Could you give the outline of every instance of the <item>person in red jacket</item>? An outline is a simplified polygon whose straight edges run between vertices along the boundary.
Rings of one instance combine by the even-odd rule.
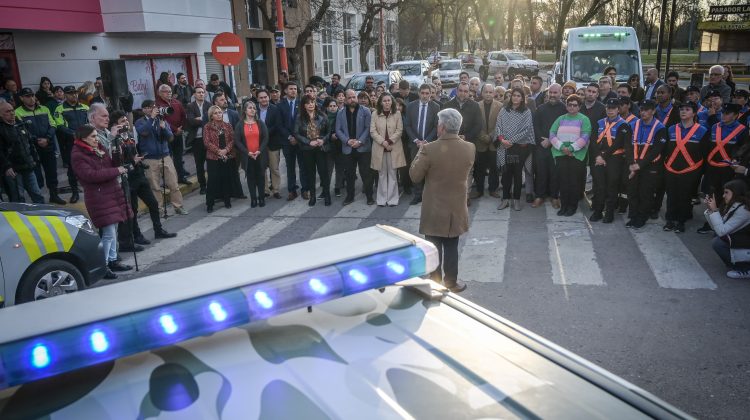
[[[101,232],[101,239],[108,267],[104,279],[114,279],[118,276],[112,271],[128,271],[133,267],[117,262],[117,224],[132,217],[132,212],[127,205],[125,196],[118,180],[121,175],[127,173],[127,169],[121,166],[115,167],[110,157],[98,141],[96,129],[91,125],[86,124],[77,129],[71,156],[71,165],[84,191],[84,200],[87,211],[93,223]]]

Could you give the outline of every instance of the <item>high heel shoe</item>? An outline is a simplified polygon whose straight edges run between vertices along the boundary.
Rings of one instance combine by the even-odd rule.
[[[254,198],[252,198],[251,201],[251,208],[254,208],[258,206],[258,200]]]

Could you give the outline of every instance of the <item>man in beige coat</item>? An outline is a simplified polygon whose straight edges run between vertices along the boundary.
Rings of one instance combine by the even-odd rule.
[[[496,139],[495,127],[498,115],[502,107],[502,103],[494,99],[494,86],[491,84],[485,84],[481,91],[482,99],[479,103],[482,119],[482,129],[476,143],[476,152],[474,174],[474,179],[475,191],[471,192],[470,198],[475,199],[483,196],[484,190],[485,179],[488,174],[489,194],[494,197],[500,198],[498,191],[500,180],[496,160],[496,147],[494,143]]]
[[[475,145],[458,137],[462,122],[462,115],[456,109],[444,109],[438,113],[438,139],[421,147],[410,168],[410,176],[413,182],[424,182],[424,188],[419,231],[438,248],[440,263],[436,271],[430,276],[437,282],[443,281],[444,285],[453,292],[458,293],[466,289],[466,284],[458,282],[458,248],[459,236],[469,229],[469,219],[467,203],[467,180],[475,158]]]

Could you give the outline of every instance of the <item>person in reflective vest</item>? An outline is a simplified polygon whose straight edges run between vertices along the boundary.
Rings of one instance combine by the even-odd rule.
[[[630,125],[632,131],[638,118],[634,113],[633,106],[637,108],[637,104],[630,99],[632,98],[625,96],[621,96],[620,98],[619,116],[623,119]],[[621,184],[618,199],[618,213],[623,214],[627,212],[628,206],[628,198],[627,194],[629,169],[627,164],[624,164],[622,168],[623,172],[621,179]]]
[[[597,136],[590,146],[590,151],[593,161],[591,172],[593,179],[593,195],[592,206],[593,212],[590,218],[592,222],[601,220],[605,223],[612,223],[614,219],[614,213],[617,206],[617,200],[625,163],[624,154],[624,146],[632,137],[632,130],[630,126],[619,114],[620,99],[610,98],[606,104],[606,118],[598,120],[598,127]]]
[[[721,113],[722,101],[721,94],[717,91],[710,91],[704,101],[705,110],[698,112],[697,117],[698,123],[708,129],[715,124],[721,121]]]
[[[664,126],[668,128],[676,124],[680,121],[678,110],[672,100],[672,88],[665,84],[658,87],[656,96],[657,104],[655,116]]]
[[[724,205],[720,192],[724,190],[722,186],[735,177],[735,172],[732,163],[740,148],[748,143],[748,128],[737,120],[741,107],[736,104],[723,104],[721,112],[721,122],[715,124],[708,130],[710,137],[704,148],[704,154],[706,161],[704,182],[706,195],[714,195],[718,206]],[[712,231],[707,221],[702,227],[698,229],[698,233],[708,233]]]
[[[645,100],[640,103],[640,118],[634,124],[632,140],[625,143],[625,154],[628,170],[628,178],[629,220],[625,226],[630,228],[640,228],[644,226],[654,205],[653,203],[657,185],[663,173],[662,158],[662,152],[668,138],[667,128],[654,117],[656,104],[653,100]]]
[[[692,197],[697,181],[701,174],[700,170],[704,162],[703,150],[710,139],[710,134],[706,128],[695,122],[695,114],[697,110],[697,104],[693,102],[685,102],[679,106],[680,123],[668,128],[669,140],[665,149],[665,182],[667,197],[666,223],[662,230],[681,233],[685,231],[685,222],[692,217]]]
[[[67,173],[71,194],[70,203],[76,203],[79,199],[79,192],[77,179],[70,163],[70,157],[74,140],[75,131],[80,127],[88,123],[88,106],[78,102],[78,91],[73,85],[64,87],[65,101],[57,106],[53,116],[56,121],[58,142],[60,147],[63,163],[68,166]]]

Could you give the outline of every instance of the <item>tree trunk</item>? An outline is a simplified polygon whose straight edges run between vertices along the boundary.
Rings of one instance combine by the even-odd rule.
[[[508,12],[507,21],[507,38],[506,47],[513,50],[514,40],[514,32],[516,12],[515,8],[516,6],[517,0],[511,0]]]
[[[533,4],[531,0],[527,0],[528,17],[529,27],[529,33],[530,41],[531,45],[532,59],[536,60],[537,54],[536,29],[536,22],[534,18]]]
[[[489,50],[488,40],[485,34],[484,27],[479,8],[478,1],[474,0],[473,6],[472,8],[474,12],[474,16],[477,23],[482,41],[481,49],[485,50]],[[467,29],[468,32],[468,26]]]
[[[555,33],[555,46],[554,46],[556,55],[560,54],[562,39],[565,28],[566,19],[569,13],[573,3],[573,0],[563,0],[561,6],[560,12],[558,18],[558,22]]]

